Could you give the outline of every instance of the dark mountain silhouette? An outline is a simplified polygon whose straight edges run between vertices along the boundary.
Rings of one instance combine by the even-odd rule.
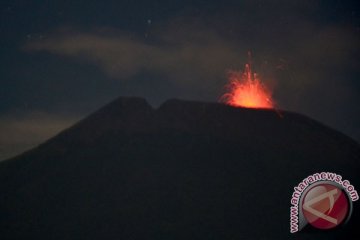
[[[291,235],[289,231],[289,209],[293,187],[310,174],[325,171],[335,172],[350,180],[355,187],[360,187],[359,171],[360,149],[359,144],[342,134],[304,116],[285,111],[282,118],[273,110],[255,110],[231,107],[222,104],[169,100],[155,111],[145,100],[137,98],[119,98],[113,102],[36,148],[0,164],[0,239],[7,239],[213,239],[359,239],[360,208],[355,201],[353,216],[347,225],[331,231],[317,231],[309,229]]]

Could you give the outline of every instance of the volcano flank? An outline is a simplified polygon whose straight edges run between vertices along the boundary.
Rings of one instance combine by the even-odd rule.
[[[169,100],[155,110],[145,100],[138,98],[119,98],[36,148],[14,158],[0,163],[0,236],[2,240],[15,239],[190,239],[359,239],[360,211],[358,202],[354,202],[352,217],[346,225],[327,231],[307,229],[291,235],[289,227],[290,201],[295,186],[309,175],[319,172],[333,172],[341,175],[356,187],[360,189],[360,145],[350,138],[318,122],[297,113],[282,112],[282,118],[274,110],[238,108],[216,103]]]

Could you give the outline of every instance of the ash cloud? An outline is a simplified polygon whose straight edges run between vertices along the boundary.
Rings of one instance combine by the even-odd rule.
[[[90,32],[65,33],[57,34],[46,40],[31,42],[23,48],[28,51],[43,51],[58,55],[75,58],[95,65],[102,69],[110,78],[120,79],[124,81],[136,76],[141,73],[146,72],[158,74],[171,81],[180,85],[201,87],[201,85],[205,85],[210,86],[220,79],[223,79],[225,75],[225,70],[233,66],[239,66],[240,59],[245,58],[241,55],[244,51],[238,43],[234,43],[220,36],[214,31],[197,26],[197,28],[186,26],[182,29],[175,30],[172,28],[156,34],[151,40],[128,33],[115,30],[107,34],[99,33],[98,31]]]

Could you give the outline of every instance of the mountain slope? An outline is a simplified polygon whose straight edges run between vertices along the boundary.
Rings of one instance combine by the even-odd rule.
[[[230,107],[221,104],[170,100],[155,110],[140,98],[119,98],[113,102],[36,148],[13,159],[0,163],[0,224],[1,239],[292,239],[345,239],[352,239],[360,222],[358,205],[354,204],[354,212],[349,224],[334,231],[323,232],[307,230],[293,235],[289,233],[289,208],[293,187],[311,173],[326,171],[335,172],[350,180],[355,187],[360,185],[359,173],[360,148],[358,144],[342,134],[304,116],[294,113],[284,112],[282,117],[272,110],[256,110]]]

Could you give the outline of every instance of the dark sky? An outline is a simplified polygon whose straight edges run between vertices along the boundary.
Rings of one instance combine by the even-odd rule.
[[[320,0],[285,0],[263,1],[258,0],[232,1],[183,1],[120,1],[12,0],[0,2],[0,26],[1,72],[0,85],[0,160],[18,153],[35,145],[119,96],[138,96],[146,98],[152,105],[158,106],[168,98],[179,98],[191,100],[217,101],[224,92],[228,70],[241,70],[246,62],[248,50],[252,52],[254,69],[273,92],[273,96],[279,108],[299,112],[318,120],[360,141],[360,84],[358,76],[360,72],[359,49],[360,26],[359,1]]]

